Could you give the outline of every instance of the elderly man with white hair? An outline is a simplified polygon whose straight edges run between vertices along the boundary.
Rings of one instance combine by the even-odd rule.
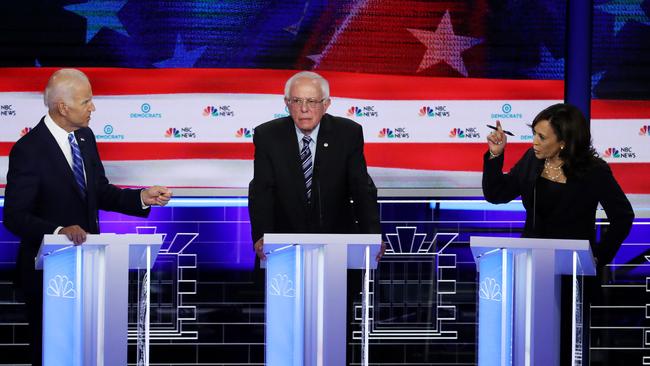
[[[364,143],[362,126],[346,118],[330,116],[326,112],[331,103],[329,96],[329,82],[315,72],[303,71],[294,75],[286,81],[284,101],[291,115],[264,123],[255,128],[253,139],[255,147],[254,168],[254,177],[249,187],[249,208],[254,249],[259,259],[265,260],[263,249],[263,234],[268,233],[380,233],[376,188],[368,173],[363,151]]]
[[[151,205],[164,206],[173,194],[166,187],[156,186],[145,189],[122,189],[110,184],[105,175],[92,130],[88,127],[91,115],[95,110],[90,82],[85,74],[75,69],[60,69],[50,77],[43,98],[49,111],[30,132],[17,141],[10,151],[4,210],[4,225],[21,240],[17,261],[18,279],[17,284],[25,297],[32,336],[32,356],[34,365],[41,365],[42,340],[41,335],[43,283],[41,271],[35,271],[35,257],[45,234],[55,234],[66,235],[74,244],[79,245],[85,241],[87,233],[99,234],[98,209],[145,217],[149,215]]]

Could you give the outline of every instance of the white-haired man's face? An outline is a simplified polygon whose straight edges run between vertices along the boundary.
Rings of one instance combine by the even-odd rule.
[[[95,106],[92,100],[92,90],[90,85],[87,81],[81,80],[76,80],[73,84],[70,90],[70,97],[65,100],[61,113],[66,121],[67,127],[73,130],[76,130],[83,127],[88,127],[91,116],[91,113],[95,111]]]
[[[310,134],[319,123],[321,119],[326,112],[330,104],[330,99],[324,99],[319,82],[317,80],[306,78],[299,78],[294,81],[290,89],[289,95],[285,101],[295,124],[304,134]]]

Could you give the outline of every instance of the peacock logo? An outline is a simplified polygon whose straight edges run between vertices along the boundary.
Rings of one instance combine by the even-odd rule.
[[[32,130],[32,128],[30,127],[26,127],[24,128],[20,131],[20,135],[21,137],[24,136]]]
[[[218,110],[216,107],[212,106],[208,106],[203,109],[203,116],[210,116],[217,117],[219,114]]]
[[[640,128],[639,135],[643,136],[645,135],[649,135],[650,137],[650,127],[649,125],[645,125]]]
[[[166,138],[174,137],[175,138],[179,138],[180,136],[180,132],[175,128],[171,127],[166,130],[165,135]]]
[[[252,136],[251,130],[250,130],[247,128],[240,128],[236,131],[235,136],[235,137],[240,138],[251,138]]]
[[[391,129],[387,128],[384,128],[380,130],[378,136],[380,138],[394,138],[394,133]]]
[[[465,131],[459,128],[454,128],[450,131],[449,136],[451,138],[464,138],[465,136]]]
[[[607,148],[604,152],[603,156],[606,158],[618,158],[620,157],[620,153],[618,149],[614,148]]]
[[[356,106],[353,106],[348,109],[347,114],[349,116],[354,116],[359,117],[363,116],[362,111],[362,109]]]
[[[419,112],[419,116],[435,117],[434,111],[431,107],[427,106],[424,106],[420,108]]]

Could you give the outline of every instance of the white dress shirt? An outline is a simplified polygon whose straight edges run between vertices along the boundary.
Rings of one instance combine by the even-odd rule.
[[[72,171],[73,167],[73,161],[70,142],[69,143],[68,137],[69,133],[55,123],[48,112],[44,119],[45,124],[55,139],[65,157]],[[85,168],[82,160],[82,168],[84,175],[84,179],[86,182],[87,178]],[[77,145],[79,145],[78,142],[75,136],[75,141],[77,141]],[[74,135],[75,134],[71,132]]]
[[[312,133],[307,136],[310,136],[312,140],[309,144],[309,148],[311,153],[312,166],[314,166],[315,157],[316,153],[317,141],[320,123],[310,132]],[[296,131],[298,142],[298,147],[299,147],[298,151],[299,155],[303,147],[303,140],[302,142],[303,137],[308,135],[303,134],[299,128],[294,125]]]

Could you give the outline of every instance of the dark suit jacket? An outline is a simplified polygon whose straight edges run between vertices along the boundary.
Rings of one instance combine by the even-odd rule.
[[[325,114],[320,122],[313,173],[311,203],[307,202],[304,179],[300,162],[298,141],[293,120],[289,117],[269,121],[257,127],[254,133],[255,154],[254,167],[254,178],[249,188],[249,209],[252,228],[252,238],[254,243],[266,233],[380,233],[376,188],[368,174],[363,151],[363,135],[361,126],[350,120]]]
[[[631,204],[614,178],[608,165],[602,160],[581,177],[571,177],[567,179],[564,199],[557,202],[548,222],[540,223],[540,217],[535,216],[535,205],[536,182],[542,171],[544,161],[536,158],[531,147],[507,174],[502,173],[504,155],[490,160],[487,152],[484,157],[483,192],[486,200],[492,203],[506,203],[521,195],[526,212],[526,220],[523,237],[578,239],[590,240],[592,251],[601,266],[611,262],[622,243],[629,233],[634,216]],[[604,232],[599,243],[596,243],[595,224],[596,210],[599,202],[605,211],[610,224]],[[542,226],[547,231],[541,231]]]
[[[60,226],[79,225],[89,233],[99,233],[98,216],[98,209],[121,212],[126,214],[146,217],[150,210],[142,209],[139,190],[121,189],[110,184],[105,176],[104,169],[97,150],[94,134],[89,128],[78,129],[75,133],[83,159],[87,184],[87,199],[84,200],[74,179],[72,171],[59,146],[42,119],[34,129],[16,142],[9,155],[9,165],[5,194],[4,223],[7,228],[21,239],[18,260],[18,270],[23,281],[31,281],[35,275],[34,260],[44,234],[51,234]]]

